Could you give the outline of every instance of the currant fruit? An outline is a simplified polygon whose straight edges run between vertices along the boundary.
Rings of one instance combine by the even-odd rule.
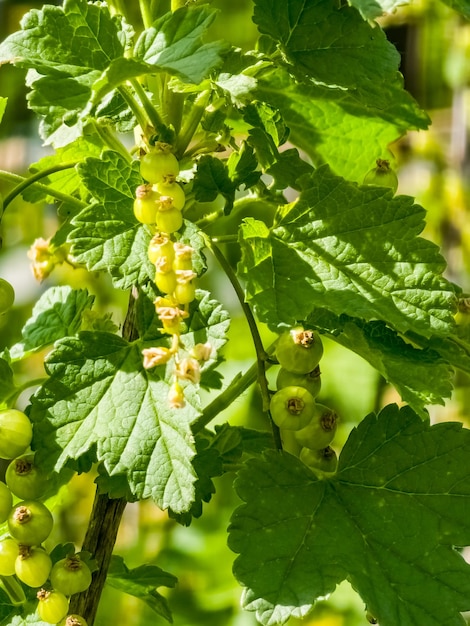
[[[276,357],[281,366],[288,371],[298,374],[307,374],[316,368],[323,354],[323,344],[320,335],[315,331],[297,327],[283,333],[279,339],[276,348]]]
[[[53,518],[48,508],[41,502],[37,500],[27,500],[19,503],[13,507],[7,519],[9,531],[12,537],[21,545],[27,546],[40,545],[49,535],[53,526]]]
[[[0,575],[7,576],[12,576],[15,572],[15,565],[19,552],[19,547],[16,541],[10,537],[7,537],[0,541]]]
[[[37,593],[38,602],[37,613],[42,621],[52,624],[56,624],[65,617],[68,611],[69,601],[65,595],[55,590],[49,591],[42,589]]]
[[[5,409],[0,411],[0,458],[11,459],[21,455],[25,452],[31,443],[32,435],[32,426],[28,417],[21,411],[14,409]]]
[[[51,570],[50,577],[51,583],[54,589],[68,596],[84,591],[90,586],[92,578],[91,570],[86,563],[81,559],[79,555],[71,555],[56,562]]]
[[[161,182],[157,183],[155,187],[157,192],[161,195],[161,201],[165,198],[171,198],[171,203],[173,207],[181,211],[185,204],[185,195],[184,191],[178,183],[174,182]]]
[[[174,256],[173,269],[176,271],[185,271],[192,270],[192,262],[193,248],[187,245],[180,242],[174,242]]]
[[[173,243],[166,233],[157,233],[150,242],[148,250],[148,257],[151,263],[155,264],[162,258],[167,258],[172,265],[175,257],[175,251],[174,253]]]
[[[87,622],[82,616],[75,614],[70,614],[65,618],[61,621],[59,626],[88,626]]]
[[[323,473],[332,473],[336,471],[337,463],[337,457],[336,452],[329,446],[321,450],[314,450],[307,448],[302,448],[299,458],[307,466],[316,471]]]
[[[386,187],[390,187],[394,193],[397,191],[398,185],[398,179],[396,174],[393,169],[391,169],[389,161],[382,159],[377,159],[376,163],[376,167],[368,171],[364,178],[363,184],[368,185],[374,185]]]
[[[0,523],[4,523],[7,519],[10,513],[12,507],[13,501],[12,494],[10,490],[6,484],[0,481]]]
[[[294,385],[304,387],[311,393],[314,398],[318,395],[321,389],[321,375],[319,365],[313,370],[306,374],[296,374],[281,367],[276,380],[276,386],[278,390],[284,387]]]
[[[179,174],[179,163],[173,153],[166,151],[156,150],[147,153],[141,158],[140,165],[140,173],[144,179],[153,184],[166,180],[172,180]]]
[[[9,282],[2,278],[0,278],[0,314],[2,314],[9,310],[12,306],[14,302],[15,297],[15,293],[13,287]]]
[[[176,275],[173,270],[165,272],[160,271],[156,270],[154,282],[161,293],[168,294],[172,294],[176,287],[177,282],[176,279]]]
[[[315,401],[313,397],[305,388],[297,386],[289,386],[278,391],[271,397],[270,406],[271,417],[276,425],[281,428],[288,430],[298,430],[305,427],[310,421],[314,413]]]
[[[156,223],[159,230],[165,233],[170,234],[179,230],[183,224],[183,217],[181,211],[174,207],[170,207],[169,209],[162,210],[158,210],[156,214]]]
[[[295,430],[280,429],[280,433],[282,445],[282,449],[287,452],[293,455],[298,457],[300,453],[302,446],[298,442],[295,437]]]
[[[311,421],[303,428],[295,432],[295,438],[302,447],[317,450],[323,449],[330,445],[335,435],[337,428],[337,416],[335,412],[323,405],[317,403],[314,408]]]
[[[157,206],[158,194],[155,193],[150,185],[140,185],[136,190],[136,197],[133,205],[134,215],[138,221],[144,224],[154,224],[156,221]]]
[[[47,482],[45,474],[39,470],[34,463],[34,454],[29,454],[18,457],[10,462],[7,468],[5,476],[6,483],[13,494],[23,500],[31,500],[36,499],[42,496],[45,490]]]
[[[22,546],[19,547],[19,554],[16,559],[15,564],[15,572],[20,581],[31,587],[40,587],[45,583],[49,576],[52,565],[51,559],[44,549],[39,547]]]

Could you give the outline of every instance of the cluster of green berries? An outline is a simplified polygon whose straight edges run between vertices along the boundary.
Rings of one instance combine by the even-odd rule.
[[[271,396],[270,407],[271,417],[280,430],[283,447],[286,451],[297,456],[308,466],[316,471],[327,472],[335,472],[337,463],[337,456],[331,445],[336,432],[338,419],[336,413],[328,407],[315,401],[321,389],[321,375],[319,365],[323,352],[323,346],[320,335],[315,331],[296,326],[281,335],[276,346],[276,358],[281,366],[276,381],[277,391]]]
[[[172,336],[172,347],[156,347],[143,350],[144,366],[147,369],[173,361],[173,380],[168,397],[169,405],[173,408],[181,408],[185,405],[184,390],[181,384],[182,379],[197,385],[200,380],[201,363],[209,359],[212,351],[210,344],[197,344],[189,354],[184,351],[179,338],[184,329],[184,321],[189,315],[189,305],[195,299],[197,274],[193,266],[194,248],[178,240],[176,233],[183,225],[183,211],[185,204],[185,192],[176,179],[179,173],[179,163],[168,144],[158,143],[140,159],[140,173],[147,183],[137,188],[134,203],[134,213],[138,221],[151,229],[152,236],[148,249],[148,257],[155,268],[154,282],[161,295],[154,302],[156,313],[162,325],[162,331]]]
[[[44,494],[47,484],[47,477],[35,466],[34,455],[29,448],[32,437],[32,427],[29,418],[21,411],[14,409],[5,409],[0,411],[0,458],[11,459],[5,473],[5,482],[0,482],[0,523],[7,523],[9,533],[0,540],[0,576],[14,576],[28,587],[39,588],[37,613],[44,622],[66,626],[86,626],[86,621],[80,616],[68,615],[69,597],[74,594],[86,590],[91,583],[91,572],[87,564],[81,560],[79,555],[72,555],[53,563],[48,553],[42,545],[49,536],[53,527],[53,516],[47,507],[40,499]]]

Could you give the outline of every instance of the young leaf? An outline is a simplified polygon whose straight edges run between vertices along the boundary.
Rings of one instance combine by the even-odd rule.
[[[113,555],[107,577],[106,582],[109,586],[141,599],[154,611],[159,615],[168,621],[172,622],[172,616],[167,601],[161,594],[157,592],[157,587],[174,587],[177,582],[177,578],[155,565],[146,564],[130,570],[125,564],[123,558],[117,555]]]
[[[81,332],[77,339],[69,337],[58,342],[46,361],[46,368],[50,378],[32,399],[30,416],[34,426],[34,439],[38,464],[46,469],[60,470],[63,466],[76,467],[82,457],[95,456],[111,476],[125,474],[132,494],[138,498],[152,497],[162,509],[171,508],[179,513],[188,510],[194,498],[194,482],[196,478],[191,462],[195,452],[189,425],[198,414],[198,397],[191,385],[185,388],[186,407],[172,410],[166,400],[171,383],[160,376],[166,372],[143,370],[140,342],[130,344],[116,335],[100,332]]]
[[[372,20],[383,15],[385,13],[392,13],[400,6],[409,4],[409,0],[351,0],[349,4],[357,9],[365,20]]]
[[[325,165],[313,173],[309,181],[303,179],[304,188],[298,200],[279,209],[274,226],[270,230],[261,222],[247,219],[241,230],[242,260],[239,270],[246,281],[247,300],[255,307],[258,317],[274,329],[294,325],[297,320],[307,317],[314,308],[325,308],[337,315],[345,314],[365,320],[380,319],[401,333],[412,331],[427,337],[433,334],[444,336],[452,332],[455,325],[451,310],[455,301],[452,286],[441,276],[445,263],[436,246],[418,236],[424,225],[424,210],[406,196],[392,197],[392,193],[384,188],[360,187],[333,175]]]
[[[421,421],[411,409],[389,405],[377,416],[370,414],[352,432],[340,456],[337,473],[328,479],[320,480],[296,458],[289,455],[270,452],[263,458],[249,460],[236,482],[237,491],[244,502],[231,517],[229,546],[238,554],[234,567],[235,575],[246,588],[243,599],[244,608],[255,611],[260,622],[266,626],[285,623],[290,616],[303,617],[317,598],[330,594],[341,581],[347,578],[382,626],[416,626],[456,626],[464,623],[459,613],[470,609],[470,567],[454,547],[470,544],[470,527],[467,502],[470,491],[470,471],[467,461],[470,450],[470,432],[457,423],[443,423],[433,426]]]
[[[177,75],[185,81],[197,84],[209,75],[215,67],[221,64],[223,53],[228,51],[228,45],[224,42],[203,43],[203,38],[216,16],[216,11],[205,4],[200,7],[184,7],[172,13],[168,13],[154,23],[152,27],[143,32],[136,44],[134,52],[135,59],[142,61],[162,71]]]
[[[62,337],[76,334],[80,328],[83,312],[91,309],[95,296],[90,296],[86,290],[74,290],[68,286],[57,286],[49,289],[41,296],[34,306],[31,317],[26,323],[22,331],[23,341],[11,347],[11,355],[14,360],[24,357],[29,352],[40,349],[55,342]]]
[[[73,219],[72,223],[75,228],[68,237],[72,245],[71,252],[79,263],[84,263],[90,271],[106,271],[110,273],[116,286],[125,289],[154,277],[154,269],[147,256],[150,234],[137,221],[132,210],[136,187],[143,182],[138,170],[138,162],[130,163],[116,152],[107,151],[99,158],[91,157],[79,165],[77,169],[83,183],[95,200]]]

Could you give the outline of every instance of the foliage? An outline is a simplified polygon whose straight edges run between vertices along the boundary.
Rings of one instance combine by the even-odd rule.
[[[141,599],[164,620],[172,621],[171,603],[156,589],[176,586],[177,578],[153,563],[129,568],[121,557],[111,554],[119,522],[105,506],[148,499],[185,528],[204,514],[221,481],[233,476],[240,500],[229,521],[229,546],[237,555],[233,573],[243,587],[243,606],[267,626],[306,616],[317,602],[347,579],[380,625],[463,624],[461,613],[469,609],[469,569],[459,551],[470,544],[467,516],[469,432],[458,423],[429,424],[428,408],[451,397],[456,369],[470,373],[470,338],[465,318],[470,305],[461,288],[446,277],[446,260],[436,244],[426,238],[426,210],[412,198],[384,186],[363,184],[366,173],[379,161],[395,163],[390,144],[412,130],[426,130],[431,120],[402,84],[399,54],[375,19],[403,4],[399,1],[356,0],[340,5],[332,0],[254,0],[253,21],[260,35],[255,49],[246,51],[212,36],[214,26],[225,17],[208,3],[171,0],[171,6],[141,0],[137,17],[120,2],[65,0],[61,6],[45,5],[24,15],[20,29],[0,43],[0,61],[25,70],[29,107],[39,120],[39,136],[52,152],[32,164],[26,178],[0,172],[0,178],[14,185],[3,198],[2,217],[10,215],[18,195],[27,203],[57,203],[56,227],[49,239],[37,239],[28,253],[36,279],[52,281],[37,300],[19,338],[13,338],[0,357],[0,405],[13,408],[22,393],[29,390],[26,412],[32,422],[35,463],[59,486],[73,473],[96,473],[97,501],[106,508],[102,518],[93,511],[83,550],[93,553],[98,593],[72,598],[73,613],[80,608],[91,625],[106,575],[109,586]],[[269,407],[274,390],[268,370],[276,361],[264,338],[268,331],[276,336],[295,327],[313,331],[364,358],[409,406],[391,404],[366,416],[345,438],[344,447],[324,448],[304,438],[301,443],[270,420]],[[235,292],[256,352],[255,362],[243,373],[230,373],[223,356],[231,319],[229,303],[219,303],[212,293],[213,259]],[[139,159],[151,151],[172,152],[178,162],[177,186],[185,197],[181,227],[158,233],[158,212],[177,211],[171,196],[143,178]],[[243,420],[227,424],[225,410],[236,411],[238,398],[254,383],[264,419],[264,431]],[[2,624],[39,624],[31,591],[22,603],[2,595]],[[106,277],[113,294],[124,294],[129,303],[123,313],[104,307],[89,285],[96,275]],[[306,464],[301,447],[339,462],[335,472]],[[17,372],[40,356],[45,366],[41,380],[19,381]],[[134,202],[148,194],[156,218],[141,221]],[[58,286],[49,277],[66,265],[72,268]],[[70,277],[81,271],[88,282],[78,287]],[[462,1],[452,7],[468,18],[469,7]],[[303,408],[291,403],[286,410],[297,416]],[[9,103],[0,97],[0,121]],[[104,536],[99,536],[98,523],[109,524]]]

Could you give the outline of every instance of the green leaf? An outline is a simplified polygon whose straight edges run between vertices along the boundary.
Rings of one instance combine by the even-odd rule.
[[[233,571],[245,589],[243,603],[265,626],[285,623],[290,616],[303,617],[317,599],[329,595],[346,577],[382,626],[417,626],[456,626],[465,624],[459,613],[470,609],[470,567],[454,547],[470,544],[470,528],[467,503],[470,492],[470,470],[467,461],[470,450],[470,432],[457,423],[442,423],[431,427],[407,407],[401,409],[391,404],[377,416],[370,414],[352,432],[340,456],[337,473],[329,478],[320,480],[296,458],[284,453],[268,452],[265,457],[249,460],[237,479],[236,489],[244,504],[235,511],[231,519],[229,545],[238,554]]]
[[[298,84],[285,70],[275,69],[263,74],[259,79],[256,97],[278,108],[290,130],[290,141],[310,155],[316,165],[328,163],[335,172],[351,180],[362,181],[367,171],[374,165],[377,158],[392,158],[388,145],[400,137],[408,129],[426,129],[430,120],[406,91],[388,86],[383,87],[387,94],[388,104],[384,108],[373,102],[365,104],[355,101],[348,92],[317,85]]]
[[[23,341],[13,346],[11,350],[12,359],[22,358],[31,352],[45,347],[66,336],[73,335],[77,333],[81,325],[81,317],[84,312],[91,309],[95,296],[90,296],[86,290],[74,290],[68,286],[59,286],[48,289],[39,299],[34,306],[31,317],[26,323],[22,331]]]
[[[290,64],[290,70],[303,81],[348,91],[355,100],[384,108],[389,107],[388,86],[401,87],[401,80],[398,71],[400,56],[392,44],[388,42],[383,30],[364,21],[356,10],[346,5],[340,7],[332,0],[255,0],[254,20],[261,33],[268,35],[277,42]]]
[[[384,378],[388,382],[394,385],[404,401],[410,405],[422,418],[427,419],[428,415],[425,406],[431,404],[444,404],[444,399],[451,396],[452,389],[453,371],[447,360],[440,356],[439,352],[431,348],[432,342],[422,340],[423,348],[418,348],[402,338],[382,322],[377,321],[365,322],[343,315],[338,317],[316,310],[309,319],[315,327],[334,333],[330,337],[340,344],[355,352],[369,362]],[[440,339],[435,343],[439,344],[444,340]]]
[[[45,5],[42,10],[33,9],[26,14],[21,22],[21,30],[7,37],[0,46],[0,61],[13,63],[17,66],[31,70],[28,74],[28,85],[32,90],[29,99],[29,106],[44,118],[41,123],[42,137],[49,143],[60,147],[77,138],[81,132],[80,114],[84,111],[91,96],[92,86],[113,59],[123,57],[127,34],[121,30],[120,20],[111,17],[107,6],[88,3],[84,0],[65,0],[63,7]]]
[[[184,7],[165,15],[154,23],[152,27],[143,32],[136,43],[134,54],[136,60],[143,61],[158,70],[177,75],[186,82],[198,84],[211,73],[214,68],[221,64],[222,60],[221,55],[228,50],[227,43],[220,42],[203,43],[203,38],[218,12],[206,5],[199,7]]]
[[[189,425],[198,414],[199,400],[192,384],[185,388],[186,406],[177,410],[171,409],[166,401],[171,380],[170,376],[163,378],[165,372],[143,369],[140,343],[130,344],[113,334],[83,332],[76,338],[68,337],[58,342],[46,361],[46,368],[50,378],[33,397],[30,416],[34,426],[34,436],[39,466],[59,471],[65,465],[75,467],[81,458],[94,454],[111,476],[126,474],[132,494],[139,499],[150,497],[163,509],[170,507],[179,513],[188,510],[194,498],[194,482],[196,478],[191,462],[195,452]]]
[[[157,588],[163,586],[172,588],[176,585],[177,581],[176,577],[166,572],[157,566],[147,564],[131,569],[127,568],[122,557],[113,554],[106,581],[109,586],[141,599],[154,611],[159,615],[168,621],[172,622],[172,616],[167,601],[161,594],[157,592]]]
[[[57,149],[54,155],[44,157],[37,162],[30,165],[29,170],[32,174],[45,170],[69,161],[78,161],[92,156],[99,157],[102,150],[102,142],[97,135],[90,135],[85,138],[80,138],[65,147]],[[45,184],[54,189],[70,195],[75,194],[80,184],[80,179],[75,168],[71,168],[50,175],[46,178],[41,179],[41,183]],[[46,200],[51,203],[52,198],[43,190],[31,185],[22,194],[25,200],[29,202],[38,202]]]
[[[71,251],[77,262],[85,264],[90,271],[106,271],[110,273],[116,286],[125,289],[154,277],[154,269],[147,257],[147,251],[151,234],[136,219],[133,212],[133,205],[136,187],[142,183],[137,162],[129,163],[122,156],[115,152],[107,151],[99,158],[92,157],[81,163],[77,168],[81,180],[92,196],[94,200],[71,221],[75,228],[68,238],[72,246]]]
[[[247,219],[241,230],[242,260],[238,270],[246,281],[246,300],[254,307],[259,318],[274,329],[293,325],[310,314],[314,308],[324,308],[337,315],[344,314],[368,321],[378,318],[402,334],[410,330],[429,338],[433,334],[445,337],[455,329],[452,313],[455,297],[452,287],[441,275],[446,265],[435,244],[418,237],[423,228],[425,211],[406,196],[393,196],[389,189],[370,186],[360,187],[334,175],[325,166],[316,170],[309,180],[303,179],[304,188],[297,202],[279,208],[276,221],[270,230],[260,221]]]

